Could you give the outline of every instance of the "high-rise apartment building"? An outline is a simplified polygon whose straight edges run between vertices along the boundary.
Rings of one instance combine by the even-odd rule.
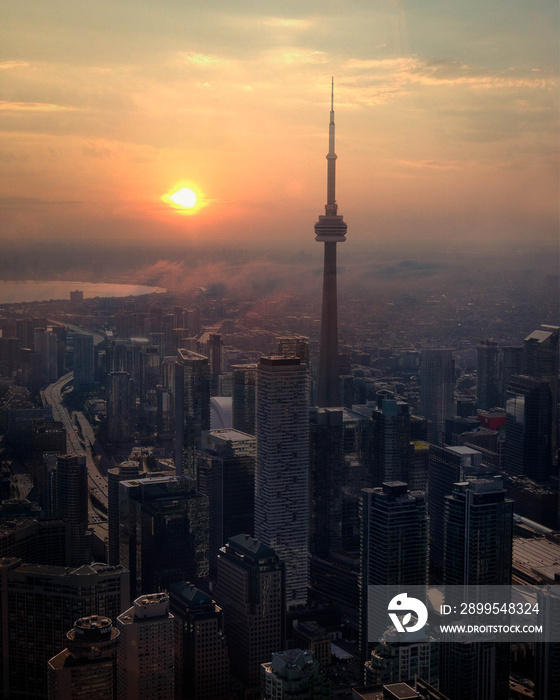
[[[167,593],[157,593],[141,596],[135,600],[133,606],[117,617],[117,628],[120,633],[120,639],[117,655],[117,700],[169,700],[174,698],[175,688],[174,657],[173,649],[175,632],[175,623],[173,615],[169,611],[169,598]]]
[[[506,407],[505,470],[512,475],[524,475],[535,481],[545,481],[549,478],[552,468],[552,456],[551,452],[553,417],[552,397],[549,383],[545,380],[523,375],[516,375],[511,379],[508,389]]]
[[[139,463],[129,461],[123,462],[118,466],[107,470],[108,478],[108,563],[114,565],[120,563],[119,542],[119,482],[127,480],[135,480],[139,478]]]
[[[256,398],[257,364],[246,364],[244,365],[234,365],[231,367],[232,373],[232,427],[236,430],[255,436],[256,412]]]
[[[73,384],[75,391],[81,391],[91,386],[94,382],[94,347],[93,336],[89,334],[77,333],[73,333],[73,369],[74,375]]]
[[[229,700],[230,696],[229,665],[229,658],[224,629],[223,611],[209,595],[187,582],[176,582],[169,587],[170,611],[174,616],[176,628],[175,661],[176,697],[187,700]]]
[[[494,468],[483,465],[483,454],[475,449],[463,446],[441,447],[430,444],[428,462],[428,490],[429,496],[428,503],[430,526],[430,545],[429,549],[431,573],[434,581],[441,582],[443,575],[444,547],[443,535],[444,527],[444,511],[445,497],[453,493],[453,485],[458,482],[463,482],[473,478],[486,477],[491,477],[496,473]]]
[[[88,527],[88,493],[86,456],[82,454],[70,454],[58,456],[54,478],[54,510],[55,516],[67,522],[67,566],[77,566],[90,561],[89,540],[85,533]]]
[[[428,565],[428,518],[425,493],[419,492],[409,492],[405,482],[388,482],[379,487],[363,489],[360,507],[361,535],[360,550],[361,561],[360,582],[360,647],[362,662],[366,661],[375,640],[368,640],[368,621],[370,616],[376,616],[375,628],[381,630],[381,620],[386,620],[389,600],[386,586],[423,586],[427,585]],[[370,594],[369,586],[378,586],[375,592]]]
[[[230,539],[218,556],[217,581],[213,593],[218,604],[224,611],[226,635],[228,643],[232,673],[241,679],[248,690],[247,697],[259,698],[260,682],[260,665],[270,659],[273,652],[285,648],[285,597],[284,564],[270,547],[246,535],[238,535]]]
[[[139,480],[119,482],[119,514],[120,522],[119,539],[120,563],[130,571],[131,597],[150,591],[165,589],[170,583],[180,580],[200,581],[208,579],[208,498],[197,492],[196,482],[188,477],[163,477],[158,476]]]
[[[202,430],[210,430],[210,371],[207,357],[185,349],[178,349],[175,371],[175,422],[176,426],[175,447],[175,462],[177,475],[183,474],[196,480],[196,456],[201,442]]]
[[[116,700],[116,655],[120,634],[107,617],[93,615],[81,618],[74,623],[74,627],[67,633],[67,648],[48,661],[48,700]]]
[[[548,382],[551,395],[551,431],[550,448],[552,464],[557,464],[557,416],[558,392],[559,356],[559,345],[560,327],[542,324],[540,328],[534,331],[524,339],[523,352],[523,374]]]
[[[215,429],[203,433],[202,446],[198,459],[198,487],[200,492],[208,497],[209,513],[209,559],[211,577],[215,578],[217,556],[220,549],[230,538],[239,533],[252,535],[254,530],[254,503],[256,440],[254,436],[230,429]]]
[[[500,349],[496,341],[490,340],[480,341],[477,347],[477,401],[478,409],[486,410],[502,405],[501,376]]]
[[[448,587],[467,585],[478,591],[477,586],[509,586],[511,581],[513,524],[513,501],[506,499],[501,477],[497,476],[492,479],[477,479],[455,484],[452,494],[445,498],[444,517],[444,559],[443,580]],[[491,636],[481,635],[480,641],[468,642],[457,640],[445,640],[441,647],[441,690],[455,700],[507,700],[509,696],[509,644],[495,642]],[[446,603],[454,602],[446,597]]]
[[[125,371],[115,371],[108,374],[107,403],[107,434],[110,442],[128,441],[134,435],[136,423],[136,396],[134,379]]]
[[[0,561],[0,624],[2,631],[0,638],[0,695],[4,698],[25,698],[29,700],[45,700],[47,696],[47,662],[65,647],[67,629],[72,627],[76,619],[93,615],[105,616],[114,622],[120,611],[128,606],[129,573],[123,567],[94,564],[71,568],[49,565],[23,564],[20,559],[7,558]]]
[[[324,558],[333,550],[342,549],[342,513],[343,487],[345,478],[343,410],[338,408],[312,408],[309,413],[310,447],[310,495],[310,553]]]
[[[257,422],[257,449],[255,495],[255,537],[273,549],[284,563],[286,568],[286,603],[289,608],[306,603],[308,579],[308,482],[309,460],[308,370],[298,357],[271,356],[261,358],[258,367]]]
[[[523,348],[520,346],[503,346],[501,349],[501,406],[505,406],[506,402],[508,386],[513,376],[519,374],[523,374]]]
[[[452,350],[447,348],[424,349],[421,354],[420,379],[420,412],[422,416],[433,422],[434,438],[434,444],[442,444],[442,434],[446,419],[454,416],[454,362]]]
[[[373,450],[373,486],[380,486],[383,482],[403,481],[408,484],[408,476],[410,453],[410,417],[409,404],[405,401],[396,397],[392,392],[384,390],[377,393],[377,405],[372,411],[371,415],[373,434],[372,446]]]
[[[346,240],[347,225],[339,214],[335,191],[336,182],[335,126],[334,115],[334,84],[331,90],[331,105],[329,129],[329,151],[326,157],[328,162],[327,185],[327,202],[324,213],[315,224],[316,241],[324,243],[323,285],[319,361],[319,374],[317,404],[320,407],[337,407],[341,405],[338,348],[337,273],[337,252],[336,245]]]
[[[507,499],[501,476],[497,476],[490,479],[481,478],[454,484],[452,493],[445,497],[444,512],[444,560],[443,579],[445,585],[502,585],[507,586],[511,584],[513,523],[513,500]]]
[[[34,348],[39,356],[39,375],[41,384],[48,384],[56,381],[57,377],[57,336],[53,332],[43,328],[34,328]]]

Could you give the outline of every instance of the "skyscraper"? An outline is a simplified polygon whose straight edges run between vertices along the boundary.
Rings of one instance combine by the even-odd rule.
[[[308,567],[308,481],[309,459],[308,370],[298,357],[261,357],[258,368],[257,423],[257,449],[255,495],[255,537],[265,544],[274,549],[286,566],[286,605],[291,608],[307,601]]]
[[[175,660],[176,697],[191,700],[222,700],[230,697],[229,692],[229,658],[224,629],[223,612],[209,595],[189,583],[183,581],[172,584],[169,588],[170,612],[174,615],[176,629]]]
[[[122,462],[119,466],[107,470],[108,478],[108,560],[109,564],[116,564],[120,563],[119,544],[119,482],[126,480],[139,479],[139,464],[136,462]]]
[[[94,383],[94,347],[93,336],[89,334],[77,333],[73,333],[73,365],[74,377],[73,384],[75,390],[80,391]]]
[[[96,615],[81,618],[74,623],[74,627],[67,633],[67,648],[48,661],[48,694],[49,700],[111,700],[116,699],[116,656],[120,633],[113,627],[109,618]]]
[[[202,430],[210,430],[210,389],[211,379],[208,358],[192,351],[181,348],[177,350],[177,362],[175,370],[175,421],[176,425],[175,448],[175,466],[177,475],[183,474],[196,480],[196,455],[200,445]]]
[[[196,491],[196,482],[188,477],[153,477],[141,480],[123,481],[119,483],[119,508],[120,528],[119,532],[120,562],[130,570],[131,597],[147,592],[166,588],[168,584],[180,580],[200,581],[208,578],[208,498]]]
[[[481,341],[477,347],[477,403],[478,409],[486,410],[498,406],[502,405],[500,361],[500,353],[498,345],[496,341],[490,340]]]
[[[107,434],[110,442],[128,441],[134,434],[136,419],[136,400],[134,380],[126,371],[115,371],[108,374],[107,409]]]
[[[67,630],[72,627],[76,619],[94,614],[107,617],[114,621],[121,610],[128,606],[129,573],[122,566],[110,566],[96,563],[82,566],[76,569],[50,565],[24,564],[19,559],[7,558],[0,561],[0,624],[3,632],[0,638],[0,697],[5,698],[25,698],[29,700],[46,700],[47,662],[64,648]]]
[[[309,414],[310,442],[310,506],[311,510],[310,525],[310,553],[322,557],[327,557],[330,551],[342,548],[342,506],[344,478],[344,429],[342,408],[312,408]]]
[[[240,533],[252,535],[254,530],[254,505],[256,440],[254,436],[230,429],[216,429],[203,433],[203,445],[198,458],[198,485],[200,492],[208,497],[209,507],[209,554],[210,574],[213,579],[216,571],[216,561],[219,549],[227,542],[229,538]]]
[[[470,478],[494,476],[495,470],[482,464],[482,453],[477,450],[464,446],[442,447],[430,445],[428,464],[428,491],[429,495],[428,504],[430,524],[430,544],[429,551],[431,572],[436,581],[441,581],[443,574],[444,545],[443,538],[445,497],[451,494],[455,483],[466,481]]]
[[[86,535],[88,524],[88,497],[86,456],[82,454],[69,454],[58,457],[54,479],[55,485],[54,491],[55,511],[56,516],[67,522],[67,563],[70,567],[90,562],[89,541]]]
[[[246,697],[260,698],[260,665],[270,660],[272,653],[285,647],[285,608],[284,565],[274,551],[268,546],[246,535],[238,535],[230,539],[218,556],[217,581],[213,592],[217,602],[224,612],[232,672],[243,681],[250,692]]]
[[[454,591],[454,587],[467,585],[478,591],[478,586],[508,586],[511,581],[513,524],[513,501],[506,499],[501,477],[497,476],[491,479],[474,479],[468,482],[455,483],[452,494],[445,497],[444,518],[444,583]],[[441,668],[441,690],[456,700],[507,700],[509,696],[509,645],[495,642],[491,635],[481,635],[480,641],[468,642],[457,640],[446,640],[441,646],[442,661]],[[446,603],[454,602],[446,596]]]
[[[319,372],[317,404],[320,407],[340,407],[340,393],[338,355],[337,281],[337,243],[346,241],[347,225],[338,211],[335,193],[336,175],[335,133],[334,110],[334,81],[331,90],[331,105],[329,129],[329,151],[326,157],[328,162],[327,185],[327,203],[325,207],[325,215],[321,215],[315,225],[316,241],[324,243],[324,257]]]
[[[402,481],[408,483],[408,474],[410,451],[410,418],[409,405],[406,401],[396,398],[392,392],[384,390],[377,393],[377,405],[371,413],[373,425],[373,486],[380,486],[383,482]]]
[[[536,481],[546,481],[551,474],[552,462],[551,448],[553,423],[552,416],[553,412],[552,397],[549,383],[545,380],[523,375],[514,375],[510,382],[507,395],[506,414],[505,470],[510,474],[527,476]]]
[[[557,461],[557,415],[558,393],[559,349],[559,343],[560,327],[542,324],[540,328],[534,331],[524,339],[523,352],[523,374],[545,381],[549,384],[551,399],[551,437],[550,444],[551,460],[554,465]]]
[[[425,493],[407,491],[407,483],[389,481],[378,488],[367,488],[362,490],[360,511],[361,529],[360,554],[361,558],[360,589],[360,650],[364,663],[373,645],[368,638],[368,617],[375,614],[379,620],[385,619],[388,602],[385,586],[423,586],[427,584],[428,562],[428,520]],[[370,601],[369,586],[377,586],[379,592]]]
[[[424,349],[421,354],[420,381],[420,412],[422,416],[433,422],[434,430],[434,444],[442,444],[442,432],[447,418],[452,418],[454,411],[454,362],[452,350],[448,348]]]
[[[236,430],[253,435],[255,434],[256,412],[256,388],[257,364],[245,364],[231,366],[232,374],[232,427]]]
[[[117,655],[117,697],[121,700],[169,700],[174,697],[175,682],[173,649],[175,630],[174,616],[169,611],[169,596],[165,593],[156,593],[139,597],[134,602],[133,606],[117,617],[117,628],[120,632],[120,640]]]

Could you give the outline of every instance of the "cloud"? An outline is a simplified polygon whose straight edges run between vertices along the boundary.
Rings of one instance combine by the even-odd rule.
[[[53,112],[74,111],[78,108],[49,103],[35,102],[18,102],[0,101],[0,111],[17,112]]]
[[[303,30],[308,29],[314,26],[314,22],[309,19],[292,19],[286,18],[272,17],[261,20],[264,25],[273,27],[274,28],[285,28],[299,30]]]
[[[6,61],[0,62],[0,70],[11,70],[13,69],[29,67],[29,63],[25,61],[12,60],[10,61]]]

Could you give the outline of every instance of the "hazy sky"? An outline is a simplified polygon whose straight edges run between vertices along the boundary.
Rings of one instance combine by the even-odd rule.
[[[221,240],[262,244],[265,240],[312,243],[314,222],[324,206],[331,74],[335,79],[339,208],[349,225],[348,239],[358,243],[439,238],[481,241],[557,240],[558,232],[558,0],[473,0],[464,3],[453,0],[253,0],[95,0],[4,0],[0,30],[0,240],[92,238]],[[201,194],[206,206],[188,217],[169,207],[160,197],[188,184]]]

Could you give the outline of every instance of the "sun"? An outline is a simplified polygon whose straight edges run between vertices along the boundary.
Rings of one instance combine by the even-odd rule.
[[[209,203],[197,186],[189,182],[184,181],[180,183],[176,183],[174,187],[167,193],[161,197],[161,200],[174,209],[180,214],[186,214],[191,215],[197,213]]]
[[[191,188],[184,188],[180,189],[169,197],[170,200],[176,204],[187,209],[191,209],[195,207],[198,199],[196,194]]]

